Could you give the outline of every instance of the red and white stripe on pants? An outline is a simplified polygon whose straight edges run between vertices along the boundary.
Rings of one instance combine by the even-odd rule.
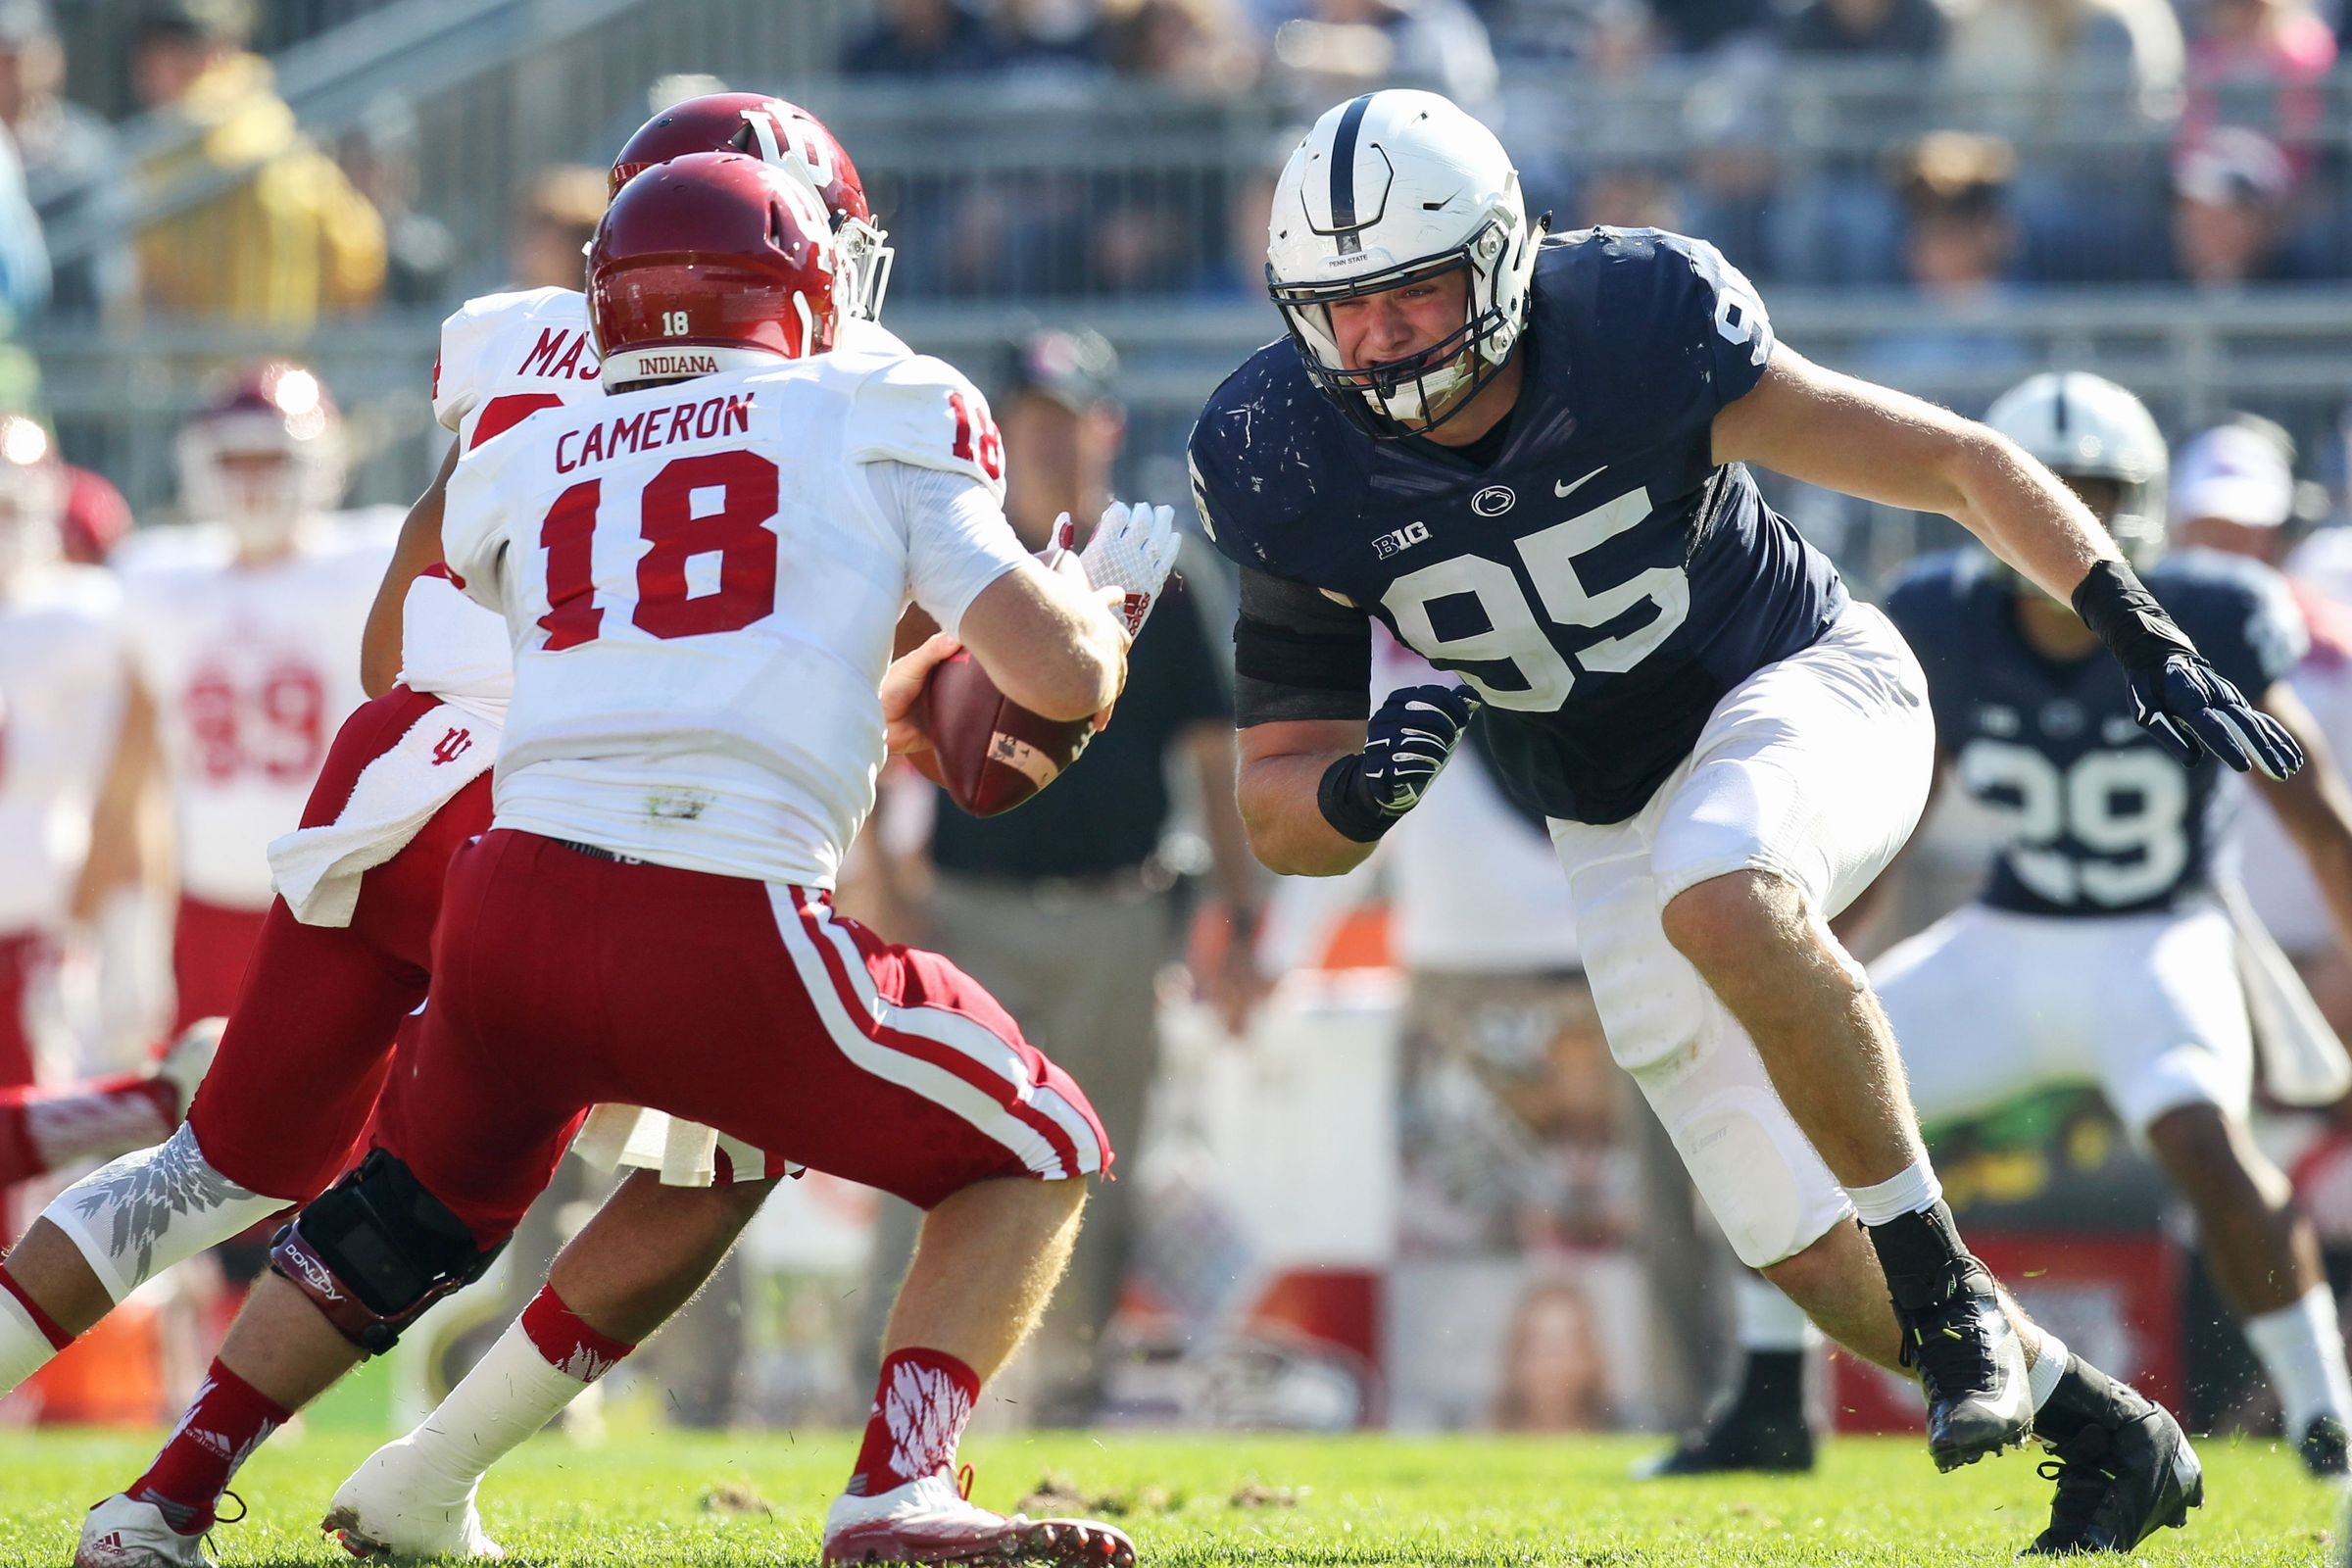
[[[427,993],[431,935],[441,907],[444,875],[457,846],[487,827],[491,812],[489,774],[482,774],[449,800],[396,855],[366,872],[350,925],[338,928],[306,925],[296,920],[281,898],[268,910],[219,1051],[188,1116],[198,1143],[217,1169],[250,1191],[299,1201],[312,1198],[352,1162],[392,1062],[395,1036]],[[304,827],[336,820],[362,771],[418,723],[438,723],[439,700],[397,687],[353,711],[336,736],[304,812]]]
[[[499,829],[457,853],[435,945],[435,993],[413,1062],[386,1092],[378,1139],[490,1246],[503,1239],[549,1178],[584,1109],[596,1102],[647,1105],[705,1124],[789,1160],[893,1193],[926,1209],[974,1182],[1001,1177],[1074,1178],[1108,1169],[1112,1152],[1079,1086],[1032,1046],[986,990],[942,956],[887,943],[832,911],[826,893],[596,857],[536,834]]]

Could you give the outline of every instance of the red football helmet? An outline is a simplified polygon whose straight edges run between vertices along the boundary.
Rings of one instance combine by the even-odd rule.
[[[60,558],[67,482],[47,431],[31,418],[13,414],[0,416],[0,583],[18,571]]]
[[[613,197],[642,171],[691,153],[732,150],[807,173],[823,203],[833,228],[838,273],[837,297],[844,315],[878,320],[894,255],[884,231],[875,224],[859,174],[846,150],[820,121],[797,105],[761,94],[728,92],[691,98],[659,112],[628,139],[611,167],[609,189]]]
[[[176,439],[182,507],[192,520],[225,522],[249,550],[282,548],[305,518],[332,508],[341,498],[344,470],[339,413],[315,372],[292,362],[277,360],[257,364],[216,382],[203,410],[189,419]]]
[[[833,344],[837,308],[831,227],[807,180],[752,158],[723,152],[692,154],[661,164],[630,182],[605,214],[589,252],[589,313],[607,387],[741,368],[826,352]]]

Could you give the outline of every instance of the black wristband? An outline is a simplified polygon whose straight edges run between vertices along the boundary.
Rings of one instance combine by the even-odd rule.
[[[2128,669],[2161,665],[2166,659],[2179,654],[2196,656],[2195,646],[2145,587],[2128,563],[2110,560],[2097,562],[2072,595],[2073,606],[2085,624]]]
[[[1323,773],[1318,788],[1318,807],[1326,821],[1340,834],[1355,843],[1376,843],[1399,817],[1374,806],[1362,781],[1362,753],[1352,753],[1334,761]]]

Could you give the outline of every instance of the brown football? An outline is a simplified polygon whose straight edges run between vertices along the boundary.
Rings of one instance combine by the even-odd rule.
[[[956,806],[975,816],[993,816],[1022,804],[1042,790],[1078,758],[1095,733],[1091,719],[1052,721],[1006,699],[968,653],[960,652],[934,667],[927,679],[915,720],[932,741],[941,778]]]

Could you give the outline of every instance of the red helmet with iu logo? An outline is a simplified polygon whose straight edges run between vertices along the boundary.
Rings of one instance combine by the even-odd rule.
[[[612,197],[645,170],[693,153],[730,150],[806,172],[823,203],[833,232],[839,276],[837,296],[844,315],[878,320],[894,255],[884,230],[875,223],[860,176],[846,150],[820,121],[796,104],[760,94],[725,92],[690,98],[659,112],[628,139],[611,167],[608,189]]]
[[[833,345],[837,309],[831,228],[805,179],[734,153],[700,153],[662,163],[630,181],[605,214],[589,253],[589,312],[607,388],[748,368],[827,352]]]

